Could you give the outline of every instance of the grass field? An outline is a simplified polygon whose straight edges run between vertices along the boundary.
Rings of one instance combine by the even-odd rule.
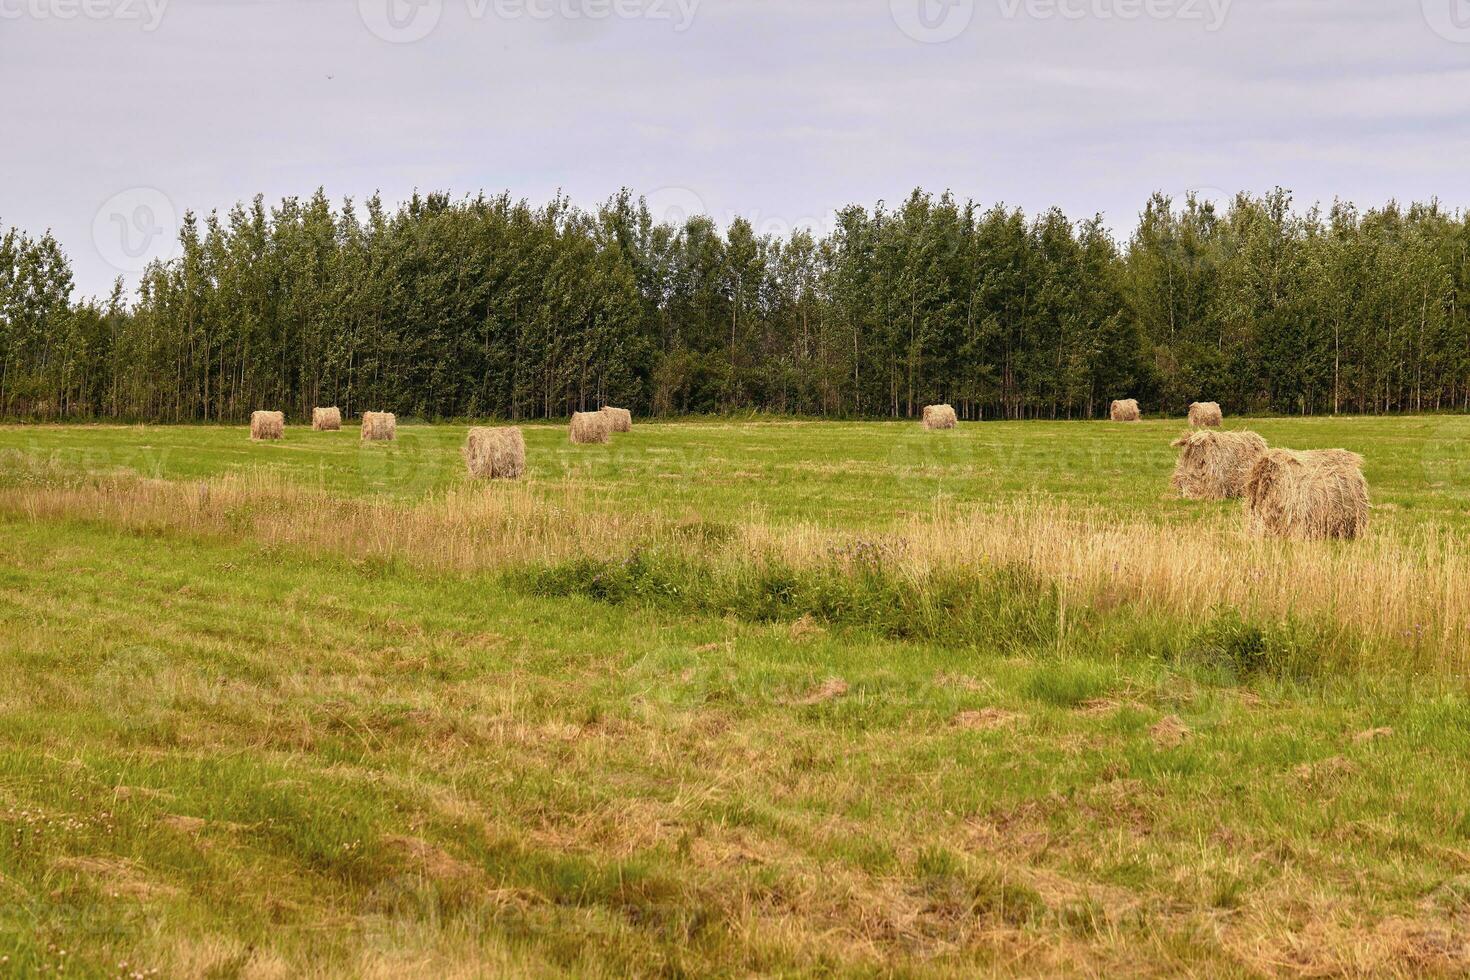
[[[292,426],[282,444],[251,444],[240,427],[0,427],[0,974],[122,977],[876,974],[1458,975],[1470,970],[1470,595],[1470,417],[1249,421],[1272,445],[1362,452],[1375,504],[1369,536],[1353,543],[1249,540],[1237,504],[1186,503],[1166,493],[1179,423],[984,423],[926,435],[916,425],[781,422],[640,424],[609,446],[570,447],[562,427],[526,426],[529,472],[519,484],[471,485],[458,459],[463,427],[405,426],[391,447]]]

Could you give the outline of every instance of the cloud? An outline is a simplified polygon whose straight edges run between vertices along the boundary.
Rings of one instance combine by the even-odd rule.
[[[133,188],[158,189],[179,212],[223,209],[251,195],[309,194],[320,184],[335,198],[381,190],[391,202],[420,189],[501,190],[543,201],[560,190],[589,207],[619,189],[687,188],[719,216],[751,214],[773,229],[809,221],[847,203],[899,199],[916,185],[1037,210],[1055,204],[1077,217],[1104,210],[1115,229],[1126,231],[1150,190],[1293,188],[1300,202],[1350,196],[1363,205],[1436,194],[1452,206],[1470,199],[1462,161],[1470,135],[1470,49],[1435,32],[1418,3],[1388,5],[1371,0],[1233,0],[1217,32],[1182,18],[1035,17],[1011,0],[974,0],[963,30],[944,43],[926,43],[905,32],[890,0],[701,0],[681,31],[676,0],[548,0],[552,16],[505,16],[492,0],[386,0],[375,32],[358,1],[173,3],[153,32],[121,20],[23,18],[0,21],[0,86],[34,94],[8,105],[0,221],[54,231],[74,258],[83,291],[104,292],[118,270],[92,241],[95,218],[104,203]],[[383,40],[384,25],[423,23],[414,4],[436,4],[434,26],[418,41]]]

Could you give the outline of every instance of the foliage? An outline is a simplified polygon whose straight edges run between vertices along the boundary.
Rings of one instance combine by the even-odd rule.
[[[925,640],[975,646],[990,651],[1036,650],[1056,641],[1057,590],[1032,572],[1020,567],[983,567],[914,579],[875,563],[855,562],[842,555],[817,568],[797,568],[774,559],[731,566],[664,551],[636,550],[623,559],[580,558],[524,571],[520,577],[530,593],[547,597],[581,596],[613,604],[636,602],[695,612],[722,614],[761,624],[806,622],[858,628],[896,640]]]
[[[837,213],[830,235],[763,236],[741,218],[722,231],[706,216],[666,226],[626,189],[589,213],[559,198],[538,209],[508,196],[416,195],[391,214],[377,197],[334,207],[323,192],[268,207],[262,198],[182,223],[179,257],[147,269],[130,306],[118,286],[106,302],[72,303],[70,267],[55,240],[9,231],[0,242],[0,414],[31,417],[238,421],[262,406],[304,417],[319,403],[424,418],[545,418],[615,402],[643,414],[762,412],[840,416],[913,417],[928,403],[949,402],[966,418],[1098,417],[1114,397],[1140,397],[1150,412],[1181,413],[1191,400],[1219,401],[1228,413],[1378,412],[1470,406],[1470,220],[1432,203],[1359,212],[1349,204],[1297,212],[1280,189],[1260,198],[1241,194],[1226,205],[1154,195],[1126,243],[1115,242],[1099,216],[1076,222],[1055,209],[1036,216],[915,191],[898,208],[849,206]]]
[[[1222,608],[1194,634],[1187,647],[1187,653],[1197,659],[1241,675],[1260,673],[1286,677],[1311,675],[1320,667],[1321,649],[1330,630],[1293,619],[1256,622],[1243,617],[1238,610]]]

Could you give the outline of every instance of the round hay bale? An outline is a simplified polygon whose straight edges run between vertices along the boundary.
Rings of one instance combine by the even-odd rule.
[[[924,406],[923,413],[923,428],[929,430],[955,429],[957,425],[957,417],[953,408],[947,404]]]
[[[520,427],[478,427],[470,429],[462,451],[470,476],[479,479],[517,479],[524,474],[526,461],[524,438]]]
[[[576,412],[572,414],[569,430],[569,439],[574,444],[592,444],[609,442],[612,430],[612,423],[609,416],[601,412]]]
[[[1197,428],[1222,426],[1223,421],[1223,414],[1217,402],[1196,402],[1189,405],[1188,419],[1190,426]]]
[[[1210,430],[1187,433],[1172,444],[1180,453],[1171,481],[1172,487],[1187,499],[1216,500],[1242,497],[1246,480],[1253,465],[1268,448],[1265,440],[1254,432],[1227,432]]]
[[[609,407],[601,408],[602,413],[608,416],[611,424],[611,431],[615,433],[624,433],[631,432],[632,426],[632,418],[631,413],[628,409]]]
[[[284,413],[277,411],[256,411],[252,413],[250,425],[250,438],[254,441],[283,439],[284,431]]]
[[[362,425],[361,438],[365,441],[392,441],[396,439],[396,417],[393,413],[365,412],[362,417]]]
[[[317,431],[339,431],[342,427],[342,417],[339,407],[317,407],[313,409],[312,422],[312,430]]]
[[[1271,449],[1262,454],[1250,470],[1244,488],[1249,529],[1256,535],[1312,539],[1332,538],[1353,539],[1366,530],[1370,507],[1368,487],[1361,469],[1363,461],[1360,455],[1339,449],[1298,452],[1284,449]]]
[[[1113,400],[1110,407],[1110,420],[1116,422],[1139,422],[1142,418],[1139,404],[1136,399]]]

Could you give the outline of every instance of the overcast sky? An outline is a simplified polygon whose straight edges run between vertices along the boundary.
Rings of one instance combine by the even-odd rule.
[[[669,216],[700,208],[722,222],[741,213],[769,232],[804,223],[827,228],[838,205],[900,200],[914,186],[1035,210],[1056,204],[1076,218],[1100,211],[1125,235],[1150,191],[1260,192],[1280,183],[1301,203],[1343,197],[1364,205],[1437,196],[1453,208],[1470,203],[1470,0],[0,0],[0,224],[54,232],[75,262],[79,291],[96,294],[165,250],[183,210],[210,211],[262,192],[271,200],[324,187],[334,199],[380,191],[393,202],[417,189],[504,190],[540,203],[560,190],[587,207],[628,185]]]

